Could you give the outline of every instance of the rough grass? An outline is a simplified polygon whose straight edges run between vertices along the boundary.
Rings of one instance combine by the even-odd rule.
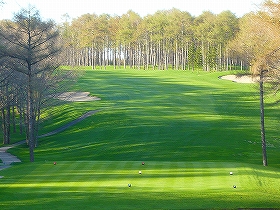
[[[268,157],[269,167],[261,167],[262,161],[259,122],[259,107],[258,90],[256,85],[235,83],[218,79],[221,73],[173,71],[114,70],[109,69],[96,71],[90,70],[85,72],[74,89],[78,91],[89,91],[102,101],[71,103],[53,108],[51,112],[45,112],[41,134],[52,130],[74,119],[89,110],[99,109],[101,111],[60,134],[40,139],[39,146],[35,151],[35,163],[28,163],[28,150],[26,145],[10,150],[22,159],[23,163],[0,172],[5,176],[0,180],[1,184],[0,194],[2,199],[1,205],[6,208],[12,203],[15,209],[24,206],[35,209],[42,206],[47,206],[52,209],[67,209],[77,207],[100,209],[168,209],[234,208],[279,207],[279,201],[279,156],[280,144],[278,140],[278,105],[273,103],[273,98],[265,98],[269,102],[266,108],[266,122],[268,145]],[[145,167],[141,165],[142,160],[146,162]],[[234,172],[233,176],[228,175],[230,171]],[[126,187],[128,183],[132,184],[131,188]],[[137,174],[142,169],[142,175]],[[53,161],[59,163],[54,166]],[[233,185],[238,186],[234,190]]]

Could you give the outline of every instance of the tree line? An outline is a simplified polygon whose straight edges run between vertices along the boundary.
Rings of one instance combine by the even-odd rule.
[[[62,56],[63,64],[73,66],[92,66],[93,69],[102,68],[106,68],[109,64],[115,68],[126,67],[141,69],[173,69],[194,70],[196,67],[208,71],[231,70],[237,66],[241,69],[251,70],[257,73],[258,65],[266,60],[274,60],[278,51],[279,39],[277,35],[279,32],[279,8],[280,2],[275,2],[271,0],[265,0],[259,7],[259,11],[246,14],[242,18],[237,18],[236,15],[229,11],[224,11],[217,15],[207,11],[196,17],[191,16],[190,13],[176,9],[159,11],[154,14],[141,17],[136,13],[131,10],[120,16],[113,16],[106,14],[99,15],[93,14],[85,14],[75,19],[69,21],[69,16],[65,15],[65,22],[59,26],[64,44],[65,50]]]
[[[92,14],[85,14],[69,22],[66,15],[66,20],[61,26],[62,37],[65,41],[65,48],[66,46],[64,65],[80,66],[92,66],[93,69],[100,68],[105,68],[109,65],[116,67],[123,67],[151,69],[166,69],[170,68],[175,69],[192,70],[202,67],[205,71],[216,70],[227,70],[231,69],[233,65],[245,66],[246,64],[240,58],[232,56],[228,48],[228,43],[234,39],[239,30],[239,20],[231,11],[225,11],[217,15],[207,11],[196,17],[191,16],[188,12],[184,12],[177,9],[159,11],[152,15],[148,15],[142,18],[136,13],[131,10],[121,16],[112,16],[105,14],[100,15]]]

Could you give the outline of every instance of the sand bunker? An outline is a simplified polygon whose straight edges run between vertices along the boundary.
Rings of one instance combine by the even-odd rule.
[[[89,96],[90,92],[65,92],[57,96],[58,99],[66,101],[94,101],[101,100],[101,99],[95,96]]]
[[[220,79],[223,79],[228,80],[239,83],[255,83],[259,81],[258,78],[259,77],[248,75],[227,75],[225,76],[221,76]]]

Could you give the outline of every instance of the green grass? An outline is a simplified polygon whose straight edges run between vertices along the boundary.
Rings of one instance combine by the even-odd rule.
[[[46,162],[20,165],[11,170],[1,182],[1,192],[6,200],[0,202],[1,209],[10,209],[23,207],[27,209],[72,209],[82,207],[88,209],[173,209],[217,208],[258,207],[279,207],[280,192],[278,178],[279,169],[267,170],[260,166],[233,163],[201,162],[173,162],[155,161],[147,162],[142,167],[141,162],[129,161],[85,161],[65,162],[61,161],[54,165],[50,162]],[[228,175],[231,170],[234,175]],[[137,174],[140,169],[142,174]],[[129,182],[132,186],[128,187]]]
[[[278,177],[280,170],[280,144],[278,134],[279,116],[278,112],[279,106],[272,97],[266,96],[266,126],[268,146],[268,167],[262,166],[258,88],[255,84],[240,84],[218,79],[219,76],[233,72],[207,72],[169,71],[119,70],[109,69],[105,70],[86,70],[73,89],[79,91],[86,91],[101,98],[101,101],[68,103],[64,105],[55,107],[50,111],[43,113],[42,134],[53,130],[90,110],[101,110],[99,112],[60,134],[40,139],[39,146],[35,151],[35,163],[29,163],[28,151],[26,144],[10,150],[24,162],[0,172],[4,178],[0,179],[0,195],[2,199],[0,206],[7,208],[12,205],[11,209],[19,209],[23,206],[29,209],[37,209],[46,206],[51,209],[65,209],[83,207],[89,209],[177,209],[226,208],[275,208],[280,206]],[[142,160],[146,162],[145,166],[141,165]],[[234,172],[233,176],[228,175],[230,171]],[[131,188],[126,187],[128,183],[132,184]],[[139,169],[144,174],[138,175]],[[232,185],[238,186],[235,190]],[[55,160],[57,165],[52,165]]]

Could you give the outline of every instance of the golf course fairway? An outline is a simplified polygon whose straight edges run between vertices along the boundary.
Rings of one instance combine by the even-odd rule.
[[[105,70],[84,70],[83,75],[69,91],[83,91],[102,99],[97,101],[67,102],[53,107],[43,112],[40,135],[50,132],[76,119],[88,111],[99,110],[94,114],[57,134],[41,138],[35,151],[35,162],[30,163],[28,149],[25,144],[13,148],[8,151],[17,156],[22,162],[0,172],[0,209],[73,209],[77,208],[92,209],[227,209],[250,208],[280,208],[280,174],[279,107],[277,97],[267,93],[265,99],[265,106],[268,167],[262,166],[262,153],[260,133],[259,99],[258,84],[247,84],[218,79],[223,75],[237,73],[233,72],[176,71],[172,70],[160,71],[110,68]],[[14,135],[13,141],[22,140],[22,136]]]

